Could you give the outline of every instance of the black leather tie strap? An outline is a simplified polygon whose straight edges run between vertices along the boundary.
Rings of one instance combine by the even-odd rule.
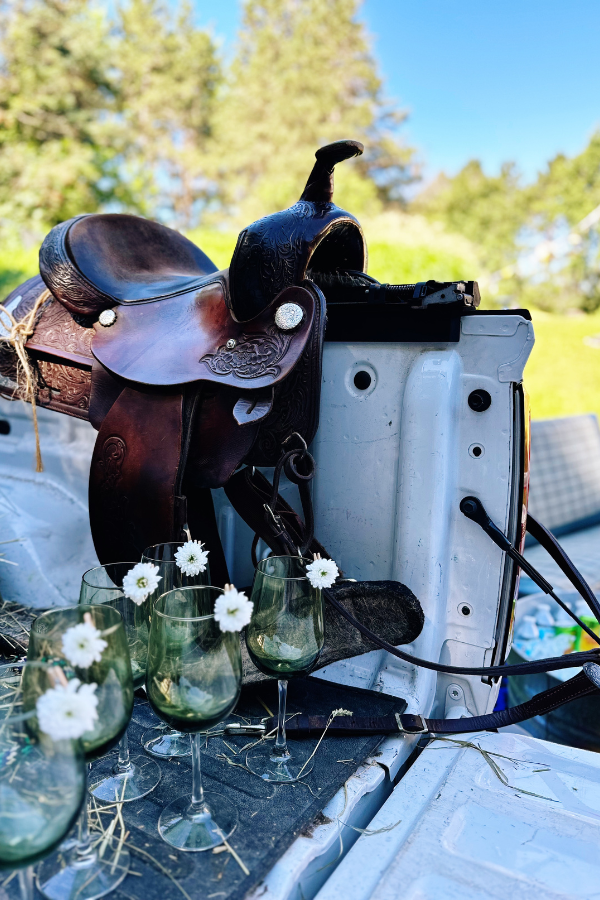
[[[535,674],[567,668],[577,667],[589,662],[600,662],[600,650],[593,650],[575,653],[557,657],[511,665],[472,667],[451,666],[422,659],[399,649],[381,638],[361,623],[339,603],[328,589],[323,589],[323,593],[328,601],[346,619],[374,644],[406,662],[435,671],[449,674],[464,675],[486,675],[490,677],[529,674]]]
[[[519,723],[536,716],[544,715],[575,699],[595,694],[600,695],[600,690],[591,679],[592,675],[597,678],[598,667],[592,666],[596,671],[587,676],[582,672],[565,682],[537,695],[523,704],[507,709],[480,716],[455,719],[429,719],[413,714],[397,713],[379,717],[334,717],[326,731],[328,736],[340,736],[362,734],[457,734],[489,730]],[[328,717],[300,715],[292,717],[286,724],[286,733],[289,738],[321,737],[328,723]],[[275,718],[266,722],[267,732],[277,727],[277,722]]]
[[[354,736],[358,734],[394,734],[400,731],[398,719],[399,713],[380,716],[336,716],[329,723],[329,717],[322,715],[307,715],[303,714],[291,717],[286,723],[286,734],[288,738],[320,738],[327,727],[326,735],[339,737],[346,736]],[[273,717],[266,722],[266,729],[267,733],[277,728],[277,718]],[[405,701],[398,701],[406,707]]]
[[[528,513],[527,520],[527,530],[550,555],[590,607],[598,621],[600,621],[600,604],[592,590],[566,553],[549,530],[535,519],[532,515]]]

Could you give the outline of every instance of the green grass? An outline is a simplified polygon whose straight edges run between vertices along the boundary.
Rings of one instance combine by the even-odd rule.
[[[590,315],[571,316],[546,313],[538,310],[531,310],[535,334],[535,344],[524,374],[524,383],[530,395],[532,419],[552,418],[592,412],[600,417],[600,349],[584,344],[584,338],[600,335],[600,311]]]
[[[536,340],[534,348],[525,370],[525,383],[530,395],[533,418],[550,418],[592,412],[600,416],[600,349],[584,344],[584,338],[600,334],[600,311],[594,314],[574,316],[553,314],[532,310]],[[473,262],[459,252],[453,252],[453,245],[431,246],[414,239],[405,244],[395,238],[394,243],[386,243],[378,234],[369,243],[369,272],[383,282],[408,283],[431,278],[442,280],[468,278],[473,269]],[[16,247],[0,253],[0,296],[4,297],[21,282],[38,271],[37,248],[27,250]],[[189,235],[203,249],[220,269],[229,265],[237,237],[236,233],[198,230]]]
[[[27,279],[37,274],[39,270],[38,261],[38,246],[28,249],[16,246],[10,246],[0,249],[0,301],[4,299],[14,288]]]

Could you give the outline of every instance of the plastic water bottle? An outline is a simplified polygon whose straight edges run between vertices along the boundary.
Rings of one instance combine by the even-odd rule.
[[[517,638],[522,641],[535,640],[539,639],[540,633],[538,626],[536,622],[536,617],[532,615],[524,615],[519,624],[516,635]]]
[[[542,638],[554,636],[555,631],[554,630],[555,622],[551,612],[550,605],[545,603],[542,603],[537,606],[535,616],[535,620],[540,632],[540,637]]]

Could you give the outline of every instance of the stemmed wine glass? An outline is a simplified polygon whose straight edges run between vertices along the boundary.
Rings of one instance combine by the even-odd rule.
[[[227,839],[237,825],[238,815],[235,806],[225,797],[216,793],[204,793],[201,778],[201,734],[225,718],[236,706],[241,686],[242,668],[239,633],[231,631],[222,631],[212,611],[216,599],[224,593],[222,589],[209,586],[175,589],[159,597],[153,608],[148,653],[146,686],[149,700],[157,714],[169,725],[193,736],[192,743],[192,793],[176,799],[164,808],[159,820],[159,833],[166,842],[183,851],[201,851],[213,848]]]
[[[147,547],[142,557],[142,562],[151,563],[158,567],[161,578],[158,589],[149,597],[150,614],[154,602],[161,595],[173,589],[210,584],[210,576],[209,565],[206,559],[207,551],[203,552],[200,564],[184,565],[185,571],[176,559],[176,554],[185,546],[189,546],[190,542],[162,542],[161,543]],[[147,712],[151,715],[142,717],[134,714],[135,721],[139,724],[150,726],[142,735],[142,745],[147,753],[159,758],[182,757],[192,755],[190,736],[168,726],[153,715],[150,707]]]
[[[285,719],[288,678],[309,674],[318,659],[324,643],[324,621],[321,589],[312,586],[305,571],[310,561],[301,557],[283,556],[266,558],[260,561],[256,569],[251,597],[254,604],[254,612],[246,633],[246,642],[251,659],[262,673],[278,677],[278,723],[276,741],[263,741],[247,754],[247,767],[264,780],[277,783],[294,781],[311,770],[308,755],[296,747],[292,755],[286,744]]]
[[[64,839],[76,820],[85,797],[85,763],[80,739],[60,735],[60,722],[55,722],[52,736],[42,729],[36,706],[39,697],[68,682],[64,669],[57,665],[33,662],[22,665],[0,665],[0,870],[18,869],[22,900],[33,900],[33,864],[50,852]]]
[[[134,690],[145,683],[147,649],[149,630],[149,601],[135,602],[123,592],[123,579],[137,563],[114,563],[93,568],[83,574],[79,601],[81,605],[106,604],[116,609],[122,617],[129,648]],[[113,803],[118,796],[120,802],[127,802],[139,799],[153,790],[159,783],[161,776],[160,768],[154,761],[144,756],[130,757],[127,730],[119,742],[117,761],[111,755],[98,761],[91,770],[89,781],[89,792],[103,803]]]
[[[96,714],[92,726],[81,738],[86,761],[91,762],[102,756],[117,744],[127,728],[133,705],[133,680],[126,633],[120,613],[109,604],[53,609],[41,614],[32,624],[27,655],[29,660],[62,660],[70,662],[78,679],[89,691],[95,685]],[[111,892],[125,877],[129,869],[130,857],[127,849],[108,839],[101,856],[93,847],[89,831],[87,807],[84,806],[79,823],[79,838],[66,857],[60,849],[42,862],[37,873],[38,886],[42,894],[50,900],[94,900]]]

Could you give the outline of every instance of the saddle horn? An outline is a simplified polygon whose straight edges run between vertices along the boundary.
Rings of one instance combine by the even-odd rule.
[[[350,158],[362,155],[364,148],[362,143],[352,140],[339,140],[317,150],[315,154],[316,161],[300,198],[301,201],[318,202],[332,202],[334,190],[334,169],[336,164]]]
[[[230,266],[228,306],[237,322],[247,322],[262,312],[284,288],[302,284],[310,275],[310,270],[325,273],[350,270],[362,272],[366,270],[367,256],[366,244],[360,225],[355,217],[332,202],[334,184],[333,173],[336,163],[362,154],[364,147],[359,141],[342,140],[327,145],[316,151],[316,161],[300,199],[291,208],[260,218],[240,233]]]

